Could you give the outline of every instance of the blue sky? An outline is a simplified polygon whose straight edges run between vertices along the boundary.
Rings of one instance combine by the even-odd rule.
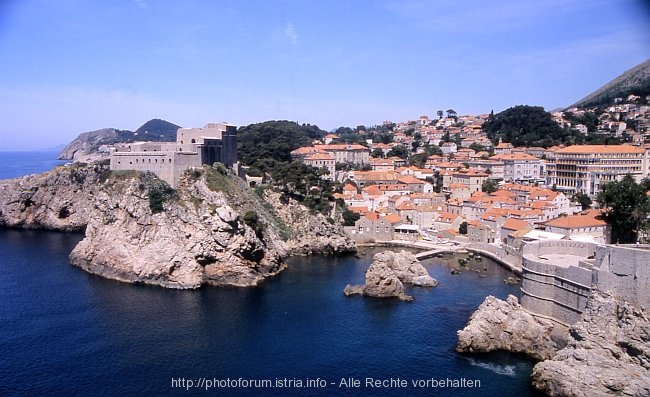
[[[402,121],[452,108],[460,114],[498,112],[519,104],[544,106],[547,110],[570,105],[628,69],[650,58],[650,4],[640,0],[495,0],[491,1],[449,0],[327,0],[211,1],[115,0],[0,0],[0,151],[49,147],[68,142],[82,132],[108,127],[134,130],[151,118],[162,118],[185,127],[196,127],[212,121],[227,121],[239,126],[279,118],[317,125],[327,131],[341,126],[374,125],[386,120]]]

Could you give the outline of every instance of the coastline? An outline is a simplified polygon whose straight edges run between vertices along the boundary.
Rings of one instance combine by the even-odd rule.
[[[420,259],[425,259],[439,253],[461,253],[464,251],[480,254],[496,262],[507,270],[519,276],[522,274],[522,266],[520,260],[518,264],[513,260],[517,257],[496,246],[490,244],[461,242],[456,241],[442,244],[421,240],[417,241],[397,240],[380,241],[365,243],[357,243],[356,247],[403,247],[420,249],[425,251],[433,251],[430,256],[421,256],[415,255]]]

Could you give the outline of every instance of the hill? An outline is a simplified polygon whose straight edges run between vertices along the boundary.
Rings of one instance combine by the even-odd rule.
[[[483,130],[496,146],[500,139],[506,142],[512,143],[515,147],[524,146],[537,146],[548,147],[567,142],[570,138],[570,131],[562,129],[552,118],[551,114],[547,112],[542,107],[534,106],[520,105],[508,109],[495,115],[490,115],[489,119],[483,124]]]
[[[84,161],[95,160],[98,155],[99,148],[103,145],[111,145],[117,143],[125,143],[137,141],[176,141],[176,132],[180,127],[172,123],[159,119],[152,119],[144,124],[135,131],[106,128],[82,133],[65,147],[60,153],[58,158],[64,160],[69,160]]]
[[[569,107],[593,107],[614,104],[614,98],[625,98],[632,94],[644,97],[650,94],[650,59],[629,70]]]
[[[241,162],[247,165],[251,165],[258,160],[265,159],[269,159],[286,162],[291,161],[290,152],[302,146],[310,145],[312,141],[322,138],[327,133],[314,125],[304,124],[301,125],[295,122],[289,121],[265,121],[267,122],[258,123],[239,128],[237,135],[238,147],[238,155]]]
[[[136,130],[135,133],[139,136],[138,140],[155,141],[175,141],[177,130],[182,127],[161,119],[153,119],[148,121]]]

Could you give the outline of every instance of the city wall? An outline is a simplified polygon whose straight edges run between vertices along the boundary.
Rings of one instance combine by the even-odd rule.
[[[594,289],[611,292],[620,298],[640,307],[650,307],[650,295],[644,292],[650,285],[650,251],[641,249],[608,245],[604,246],[589,243],[561,240],[530,243],[524,246],[522,269],[521,304],[528,311],[539,316],[551,319],[565,326],[569,326],[579,320],[584,309],[590,292]],[[563,254],[562,263],[552,261],[557,259],[553,254]]]

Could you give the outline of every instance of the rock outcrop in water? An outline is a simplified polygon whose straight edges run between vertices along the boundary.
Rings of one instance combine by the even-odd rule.
[[[473,314],[465,328],[457,332],[458,340],[457,351],[466,353],[489,352],[500,350],[525,354],[539,360],[550,359],[557,350],[556,344],[551,338],[553,323],[547,320],[537,319],[523,309],[515,296],[511,295],[504,301],[489,295]]]
[[[411,301],[413,298],[405,293],[403,283],[413,284],[413,285],[434,287],[438,284],[437,280],[431,278],[426,270],[412,253],[402,251],[398,253],[391,251],[385,251],[376,254],[373,258],[373,262],[366,272],[364,286],[358,286],[347,285],[344,290],[345,296],[360,294],[371,297],[382,298],[396,297],[402,300]]]
[[[551,359],[537,364],[534,368],[532,376],[533,385],[551,396],[587,397],[596,396],[650,396],[650,323],[645,312],[637,309],[625,302],[618,301],[610,295],[595,291],[590,297],[581,320],[571,327],[569,343]]]
[[[266,277],[276,274],[284,268],[282,258],[287,255],[317,253],[337,253],[354,251],[354,245],[339,226],[329,224],[322,216],[308,216],[309,210],[291,200],[279,203],[280,198],[266,202],[244,186],[242,180],[210,167],[188,172],[175,191],[153,175],[134,172],[112,172],[98,165],[77,166],[61,167],[44,174],[0,182],[0,225],[15,227],[68,231],[86,231],[86,236],[71,253],[71,262],[92,273],[127,282],[153,284],[173,288],[196,288],[203,285],[253,286]],[[291,217],[285,217],[286,211],[276,211],[274,204],[291,210]]]

